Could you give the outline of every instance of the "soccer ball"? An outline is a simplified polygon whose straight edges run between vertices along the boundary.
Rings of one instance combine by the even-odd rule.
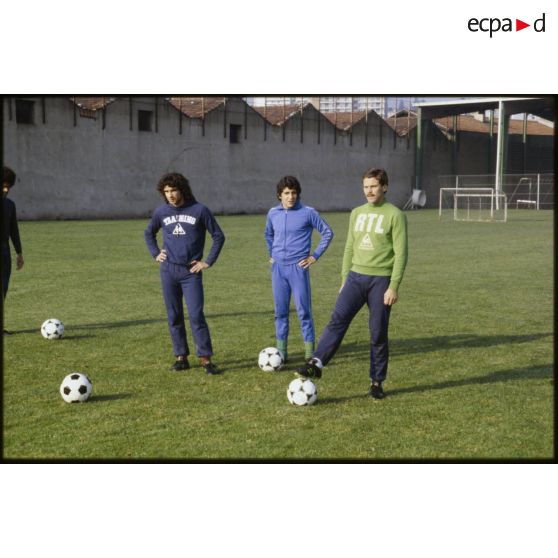
[[[62,338],[64,331],[64,326],[62,322],[57,319],[54,318],[46,320],[42,325],[41,328],[41,333],[44,338],[49,340],[58,339]]]
[[[314,404],[317,399],[318,395],[317,387],[311,380],[307,379],[295,378],[289,385],[287,392],[287,396],[290,403],[294,405],[301,406],[310,405]]]
[[[86,402],[92,394],[92,384],[88,376],[82,373],[74,372],[65,377],[60,386],[60,393],[63,399],[68,403]]]
[[[264,371],[269,372],[276,371],[280,370],[284,363],[284,357],[282,352],[278,349],[274,347],[269,347],[264,349],[259,353],[258,362],[259,367]]]

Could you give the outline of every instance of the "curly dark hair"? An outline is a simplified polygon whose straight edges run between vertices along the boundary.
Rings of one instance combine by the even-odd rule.
[[[3,184],[6,182],[11,189],[14,186],[16,178],[16,173],[10,168],[4,165],[3,170],[3,180],[2,178]]]
[[[388,186],[388,176],[385,170],[381,168],[375,168],[373,167],[366,170],[363,174],[362,179],[369,178],[376,178],[381,186]]]
[[[167,185],[182,191],[181,192],[185,202],[192,202],[194,199],[188,179],[181,174],[172,172],[174,173],[165,173],[159,180],[157,185],[157,189],[162,196],[166,200],[164,189]]]
[[[282,192],[285,188],[294,189],[297,193],[297,198],[300,197],[301,189],[300,183],[296,177],[292,176],[285,176],[281,178],[277,185],[277,197],[280,201]]]

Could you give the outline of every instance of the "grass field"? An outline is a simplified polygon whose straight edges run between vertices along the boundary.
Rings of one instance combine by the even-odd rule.
[[[218,218],[228,239],[216,265],[205,273],[206,314],[213,338],[215,360],[226,372],[220,377],[207,377],[198,366],[181,375],[168,371],[173,359],[156,265],[149,255],[142,236],[147,220],[19,223],[26,261],[23,271],[13,271],[4,313],[5,327],[16,333],[4,338],[3,453],[5,459],[203,459],[244,459],[485,460],[546,459],[553,457],[553,212],[512,211],[506,224],[438,222],[435,210],[408,211],[410,259],[390,325],[390,366],[385,401],[373,401],[368,396],[368,335],[366,309],[356,317],[339,351],[318,383],[319,401],[310,408],[295,408],[286,401],[286,389],[304,352],[296,313],[291,312],[290,363],[281,373],[260,372],[256,363],[259,350],[274,343],[273,306],[263,231],[265,216],[231,216]],[[329,319],[337,293],[348,214],[324,214],[336,235],[327,253],[312,269],[313,307],[318,336]],[[57,392],[63,376],[74,370],[86,372],[94,382],[93,398],[86,404],[66,405]],[[38,332],[42,322],[52,316],[64,321],[67,336],[59,341],[45,341]]]

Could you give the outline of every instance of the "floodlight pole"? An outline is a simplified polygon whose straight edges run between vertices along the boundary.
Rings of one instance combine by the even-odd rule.
[[[422,186],[422,174],[423,152],[423,128],[422,111],[422,107],[418,107],[417,111],[416,120],[416,138],[415,161],[415,189],[421,190]]]
[[[500,100],[498,103],[498,121],[497,144],[496,162],[495,183],[495,189],[497,193],[500,189],[501,179],[501,160],[502,142],[503,136],[502,129],[503,117],[502,119],[503,111],[503,102]]]
[[[502,194],[502,179],[505,168],[505,150],[507,123],[508,118],[505,112],[506,108],[505,103],[499,99],[498,106],[499,115],[498,120],[497,145],[496,164],[495,191],[497,195],[496,200],[496,208],[499,209],[499,201],[498,194]]]

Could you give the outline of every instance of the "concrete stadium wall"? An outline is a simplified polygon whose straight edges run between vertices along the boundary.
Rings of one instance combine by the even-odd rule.
[[[409,172],[414,164],[414,153],[407,138],[394,138],[393,132],[380,118],[370,118],[367,130],[363,122],[354,127],[352,135],[338,131],[326,118],[312,107],[307,107],[302,114],[291,118],[284,127],[272,126],[240,99],[234,99],[207,114],[205,120],[187,118],[162,99],[158,99],[157,132],[137,132],[137,110],[154,110],[154,97],[134,98],[131,106],[128,98],[118,99],[107,107],[104,129],[102,111],[93,119],[74,115],[74,106],[67,98],[47,97],[45,101],[45,124],[42,120],[39,98],[28,98],[35,101],[35,124],[15,124],[14,99],[4,99],[4,161],[18,173],[18,185],[10,194],[17,205],[20,219],[128,218],[147,217],[162,201],[155,189],[158,178],[166,171],[180,171],[189,178],[196,198],[217,213],[245,213],[264,212],[276,203],[275,185],[282,176],[289,174],[297,176],[301,182],[303,202],[320,210],[347,210],[364,201],[361,189],[361,173],[370,166],[384,166],[390,176],[389,200],[402,206],[410,194]],[[232,144],[229,139],[229,124],[242,125],[240,143]]]
[[[314,107],[308,106],[281,127],[271,125],[241,99],[233,98],[207,114],[204,120],[188,118],[160,97],[118,98],[93,118],[82,117],[68,98],[48,97],[44,99],[44,123],[41,97],[28,97],[36,102],[34,124],[16,124],[14,98],[4,98],[4,162],[18,173],[17,186],[10,195],[17,204],[19,219],[146,218],[162,200],[155,189],[159,176],[168,171],[182,172],[189,178],[195,197],[219,214],[264,212],[276,203],[275,185],[283,175],[296,175],[302,184],[302,201],[322,211],[346,211],[363,202],[361,175],[370,166],[385,167],[390,178],[388,200],[401,207],[407,202],[414,184],[415,162],[415,134],[399,138],[381,118],[372,115],[356,124],[350,132],[340,132]],[[465,173],[486,173],[486,145],[477,139],[461,135],[455,162],[452,144],[436,127],[429,126],[424,148],[423,185],[427,192],[428,206],[437,206],[438,174]],[[156,112],[156,132],[138,131],[138,109]],[[229,143],[230,124],[241,125],[240,143]]]
[[[452,145],[436,126],[429,122],[426,127],[423,155],[423,171],[422,188],[426,193],[426,207],[431,208],[438,206],[439,185],[438,176],[443,175],[452,174],[452,170],[453,166],[452,161]]]

